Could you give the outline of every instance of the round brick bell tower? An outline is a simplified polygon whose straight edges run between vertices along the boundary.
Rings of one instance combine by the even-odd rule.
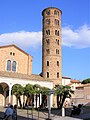
[[[62,38],[61,33],[61,17],[62,11],[57,8],[51,7],[45,9],[42,11],[43,21],[42,19],[43,24],[42,33],[42,75],[45,79],[50,80],[51,80],[54,82],[54,86],[56,84],[61,84],[62,78],[62,58],[61,41]]]

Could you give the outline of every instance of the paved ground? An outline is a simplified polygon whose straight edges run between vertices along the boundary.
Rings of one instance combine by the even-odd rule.
[[[39,113],[35,110],[34,109],[33,114],[32,116],[32,111],[30,110],[26,111],[28,110],[18,109],[18,120],[33,120],[31,119],[36,120],[46,120],[44,119],[48,118],[48,114],[47,111],[40,111]],[[55,110],[53,111],[52,112],[52,113],[50,117],[52,120],[82,120],[88,118],[90,118],[90,111],[86,113],[82,113],[78,116],[76,116],[70,117],[70,111],[67,111],[66,109],[66,116],[64,117],[61,116],[61,111],[57,110],[59,111]],[[5,108],[0,107],[0,117],[2,117],[5,110]],[[39,119],[38,117],[39,115]]]

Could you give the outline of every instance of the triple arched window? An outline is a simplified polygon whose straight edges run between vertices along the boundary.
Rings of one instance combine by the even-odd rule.
[[[7,71],[14,71],[15,73],[16,69],[16,64],[17,66],[16,61],[7,60]]]

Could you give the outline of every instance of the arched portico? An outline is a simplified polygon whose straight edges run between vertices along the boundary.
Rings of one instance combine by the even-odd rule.
[[[27,84],[33,84],[31,85],[37,84],[43,87],[47,87],[51,89],[53,88],[53,82],[49,81],[45,81],[41,80],[43,81],[37,80],[31,80],[23,79],[13,78],[9,77],[11,78],[7,77],[0,77],[0,85],[1,85],[0,89],[1,87],[0,94],[2,97],[2,103],[0,105],[6,106],[9,102],[10,103],[14,104],[14,98],[16,97],[12,96],[12,88],[15,84],[19,84],[23,86],[23,87]],[[51,94],[51,96],[51,107],[53,103],[52,96]],[[23,99],[22,100],[23,102]]]

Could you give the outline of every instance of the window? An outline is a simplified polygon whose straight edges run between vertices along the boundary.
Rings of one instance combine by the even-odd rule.
[[[15,56],[15,53],[13,53],[13,56]]]
[[[11,60],[8,60],[7,63],[7,71],[11,71]]]
[[[59,45],[59,40],[56,39],[56,44]]]
[[[16,61],[13,61],[12,64],[12,71],[16,71]]]
[[[8,60],[7,63],[7,71],[16,71],[16,61],[14,61]]]
[[[50,35],[50,30],[46,30],[46,34],[49,35]]]
[[[55,25],[59,25],[59,20],[55,19]]]
[[[15,56],[15,53],[14,52],[10,52],[10,56],[11,55]]]
[[[47,10],[46,13],[48,15],[50,15],[50,10]]]
[[[49,61],[47,61],[47,66],[49,66]]]
[[[50,39],[46,39],[46,42],[48,46],[50,43]]]
[[[59,50],[57,48],[56,50],[56,54],[59,54]]]
[[[12,52],[10,52],[10,55],[12,55]]]
[[[59,72],[57,72],[57,78],[59,78]]]
[[[57,15],[57,11],[55,9],[54,14],[55,15]]]
[[[59,36],[59,31],[57,30],[55,30],[55,35]]]
[[[46,19],[46,24],[50,25],[50,19]]]
[[[57,66],[59,66],[59,61],[57,61]]]
[[[50,54],[50,50],[48,49],[46,49],[46,51],[49,55]]]
[[[47,78],[49,78],[49,72],[47,72]]]

